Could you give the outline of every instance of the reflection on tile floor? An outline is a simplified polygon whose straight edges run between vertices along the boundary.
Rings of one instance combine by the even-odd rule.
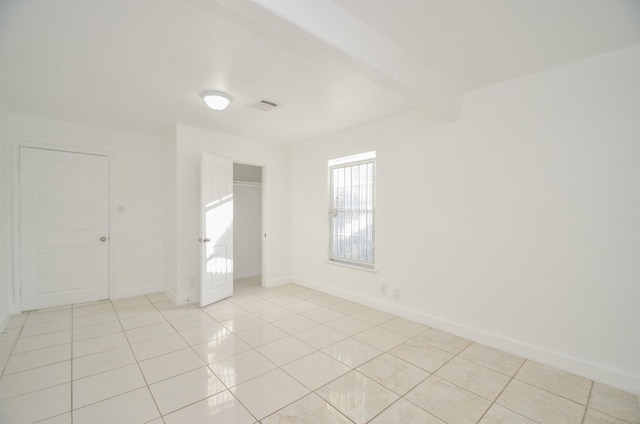
[[[32,312],[12,317],[5,332],[0,337],[0,423],[121,423],[264,423],[443,423],[640,424],[637,396],[437,330],[360,305],[292,284],[271,289],[248,283],[237,286],[233,297],[201,309],[192,305],[176,307],[162,293]]]

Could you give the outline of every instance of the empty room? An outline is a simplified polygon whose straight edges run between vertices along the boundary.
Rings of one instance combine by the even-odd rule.
[[[4,0],[0,2],[0,424],[373,423],[488,424],[640,424],[640,1],[636,0],[110,0]]]

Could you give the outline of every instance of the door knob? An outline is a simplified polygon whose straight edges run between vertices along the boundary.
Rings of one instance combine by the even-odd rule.
[[[106,236],[102,236],[101,238],[100,236],[100,240],[101,242],[105,242],[107,239],[107,237]]]
[[[208,238],[199,238],[199,240],[201,243],[205,243],[210,242],[210,239]]]

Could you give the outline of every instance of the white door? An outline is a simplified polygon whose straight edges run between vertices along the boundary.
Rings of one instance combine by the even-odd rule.
[[[233,295],[233,164],[231,160],[204,153],[202,153],[201,182],[201,236],[200,240],[202,244],[201,253],[201,282],[200,305],[202,307]]]
[[[103,156],[21,147],[19,167],[20,179],[20,220],[19,225],[20,247],[20,268],[23,311],[104,299],[109,298],[109,157]]]

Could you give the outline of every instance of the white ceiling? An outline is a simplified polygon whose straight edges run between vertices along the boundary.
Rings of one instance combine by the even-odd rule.
[[[128,131],[161,134],[171,130],[178,123],[264,139],[291,143],[418,107],[438,118],[455,118],[463,92],[554,67],[609,51],[640,43],[640,0],[627,0],[296,0],[1,0],[0,5],[0,98],[8,111]],[[199,97],[199,92],[209,89],[224,90],[235,99],[225,112],[209,111]],[[282,105],[267,113],[252,108],[248,105],[262,98]]]

